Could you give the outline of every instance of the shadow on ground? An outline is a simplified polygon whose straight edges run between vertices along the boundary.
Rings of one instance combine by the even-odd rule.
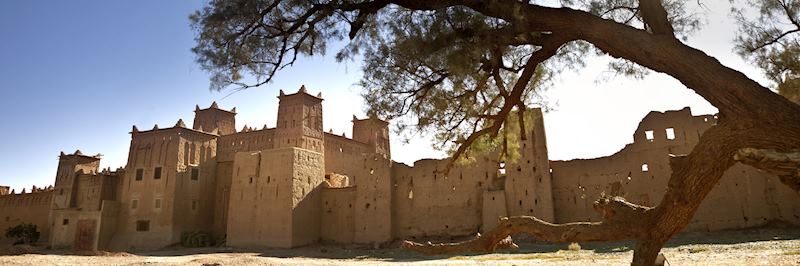
[[[373,260],[392,262],[409,262],[452,258],[456,256],[469,257],[483,255],[474,253],[433,256],[427,256],[398,248],[402,241],[397,241],[380,250],[362,246],[349,246],[321,244],[291,249],[250,249],[223,247],[199,248],[172,248],[158,251],[140,252],[131,252],[130,254],[141,256],[182,256],[208,254],[241,253],[252,253],[260,257],[287,258]],[[697,232],[681,234],[669,241],[665,247],[678,247],[688,245],[719,244],[723,245],[765,241],[800,239],[800,227],[795,227],[783,225],[771,225],[771,226],[751,229],[711,232]],[[551,253],[563,250],[568,250],[568,244],[548,244],[518,237],[517,242],[521,247],[516,250],[502,250],[495,253],[502,254],[530,254]],[[582,250],[592,251],[596,253],[606,253],[627,252],[632,250],[635,242],[629,241],[601,242],[580,243]],[[92,255],[90,254],[78,254],[63,250],[55,250],[39,249],[39,254],[78,255]],[[126,255],[129,253],[102,253],[97,255],[111,256],[120,255]]]

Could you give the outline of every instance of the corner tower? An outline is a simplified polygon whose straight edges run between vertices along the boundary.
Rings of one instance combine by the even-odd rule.
[[[235,106],[231,111],[220,109],[217,103],[213,102],[209,108],[205,109],[201,109],[196,105],[195,116],[193,125],[193,129],[205,132],[212,132],[217,129],[219,135],[227,135],[236,133],[235,126],[235,120],[236,110]]]
[[[322,116],[321,93],[316,96],[313,96],[307,93],[305,86],[301,86],[298,92],[293,94],[285,94],[281,89],[279,97],[279,105],[275,135],[274,148],[289,147],[296,147],[314,151],[324,154]]]

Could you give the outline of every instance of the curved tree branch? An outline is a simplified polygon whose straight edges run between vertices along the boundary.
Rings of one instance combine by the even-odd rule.
[[[612,198],[602,198],[594,202],[594,209],[603,216],[603,222],[580,222],[561,224],[555,224],[544,221],[532,216],[517,216],[506,218],[501,218],[499,224],[491,230],[473,239],[457,243],[431,244],[432,243],[423,244],[410,241],[404,241],[402,248],[419,252],[428,255],[471,252],[492,252],[509,236],[516,233],[525,233],[549,242],[559,243],[572,242],[605,241],[636,239],[644,235],[647,230],[645,224],[641,223],[643,217],[648,215],[652,208],[642,206],[630,203],[619,197]]]

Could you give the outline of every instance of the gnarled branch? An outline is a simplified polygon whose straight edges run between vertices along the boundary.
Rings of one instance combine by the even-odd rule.
[[[648,229],[643,222],[652,208],[629,203],[620,197],[604,197],[594,202],[594,209],[603,215],[604,222],[579,222],[560,224],[555,224],[544,221],[532,216],[517,216],[500,219],[500,223],[493,229],[473,239],[456,243],[430,244],[423,244],[410,241],[404,241],[402,248],[429,255],[455,253],[474,252],[494,252],[510,234],[521,233],[526,233],[546,241],[558,243],[572,242],[603,241],[634,239],[641,237]]]
[[[800,192],[800,151],[787,152],[783,152],[771,149],[744,148],[737,151],[733,159],[744,164],[749,165],[775,175],[779,177],[780,181],[794,190]]]

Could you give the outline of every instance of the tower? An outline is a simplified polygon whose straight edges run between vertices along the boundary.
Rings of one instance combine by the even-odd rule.
[[[235,123],[236,107],[229,111],[220,109],[217,103],[213,102],[209,108],[205,109],[201,109],[196,105],[194,124],[193,122],[193,129],[197,130],[201,130],[205,132],[212,132],[217,129],[219,135],[227,135],[235,133]]]
[[[76,173],[80,172],[89,173],[98,173],[100,160],[99,156],[87,156],[82,154],[78,149],[74,154],[64,154],[62,151],[59,157],[59,161],[54,188],[55,192],[53,199],[54,208],[59,209],[73,207],[76,187]]]
[[[367,144],[372,148],[375,153],[382,154],[386,158],[391,158],[390,153],[390,148],[388,128],[389,123],[374,116],[360,120],[353,116],[353,140]]]
[[[322,103],[321,93],[316,96],[313,96],[307,93],[305,86],[301,86],[298,92],[293,94],[285,94],[281,89],[279,97],[279,104],[276,129],[275,134],[275,148],[288,147],[297,147],[322,153],[324,152],[323,138],[322,109],[321,101]]]

